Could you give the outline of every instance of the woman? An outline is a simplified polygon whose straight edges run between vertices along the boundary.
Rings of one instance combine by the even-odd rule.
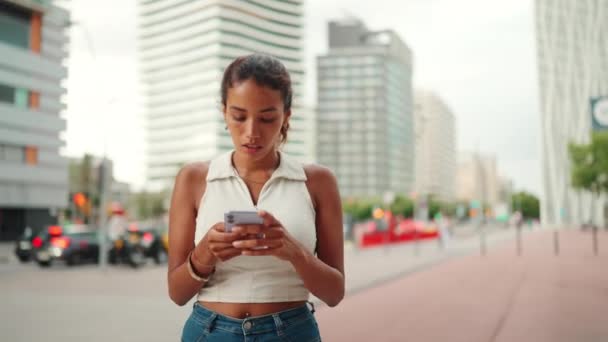
[[[235,149],[208,162],[187,165],[177,174],[170,211],[168,286],[171,299],[181,307],[197,294],[193,311],[183,328],[182,341],[320,341],[317,324],[307,304],[310,292],[333,308],[343,299],[345,288],[341,204],[336,179],[328,169],[315,165],[302,165],[278,149],[286,141],[291,115],[292,91],[290,77],[283,64],[273,57],[256,54],[235,59],[225,70],[221,86],[223,116]],[[264,224],[236,226],[229,233],[224,230],[224,213],[233,210],[256,210],[264,220]]]

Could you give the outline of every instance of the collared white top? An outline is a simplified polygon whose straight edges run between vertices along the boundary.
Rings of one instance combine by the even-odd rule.
[[[221,155],[210,162],[206,182],[206,189],[199,206],[196,222],[195,243],[198,243],[211,227],[224,219],[224,213],[233,210],[265,210],[281,222],[284,228],[308,250],[313,254],[316,244],[315,210],[305,182],[307,178],[302,164],[280,151],[279,166],[264,185],[258,198],[257,207],[253,202],[247,186],[232,166],[232,151]],[[197,297],[198,301],[248,303],[278,302],[307,300],[310,292],[305,288],[302,280],[290,263],[273,256],[244,256],[240,255],[225,262],[219,261],[210,280],[199,292]]]

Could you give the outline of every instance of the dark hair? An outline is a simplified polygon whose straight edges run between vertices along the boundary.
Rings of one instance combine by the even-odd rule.
[[[252,55],[242,56],[237,58],[225,69],[221,85],[221,103],[225,107],[227,103],[227,93],[229,88],[233,87],[235,83],[243,82],[252,78],[259,85],[268,87],[274,90],[280,91],[284,105],[284,112],[291,109],[293,94],[290,75],[284,65],[277,59],[271,56],[262,54],[250,54]],[[281,128],[281,142],[284,143],[287,138],[287,132],[290,124],[286,123]]]

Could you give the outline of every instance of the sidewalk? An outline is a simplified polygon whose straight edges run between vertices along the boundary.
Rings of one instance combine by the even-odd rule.
[[[560,231],[560,256],[553,256],[553,232],[546,230],[525,235],[522,257],[516,256],[513,244],[507,243],[490,248],[484,258],[478,254],[452,259],[424,270],[349,296],[336,308],[321,307],[316,313],[324,341],[559,341],[608,341],[608,237],[604,231],[599,234],[599,256],[593,256],[590,232]]]

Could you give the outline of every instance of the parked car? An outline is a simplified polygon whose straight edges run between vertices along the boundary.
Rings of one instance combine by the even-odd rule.
[[[57,262],[65,263],[70,266],[86,262],[97,262],[99,255],[99,244],[98,233],[85,225],[66,225],[64,226],[50,226],[35,237],[32,241],[32,251],[34,258],[41,267],[48,267]]]

